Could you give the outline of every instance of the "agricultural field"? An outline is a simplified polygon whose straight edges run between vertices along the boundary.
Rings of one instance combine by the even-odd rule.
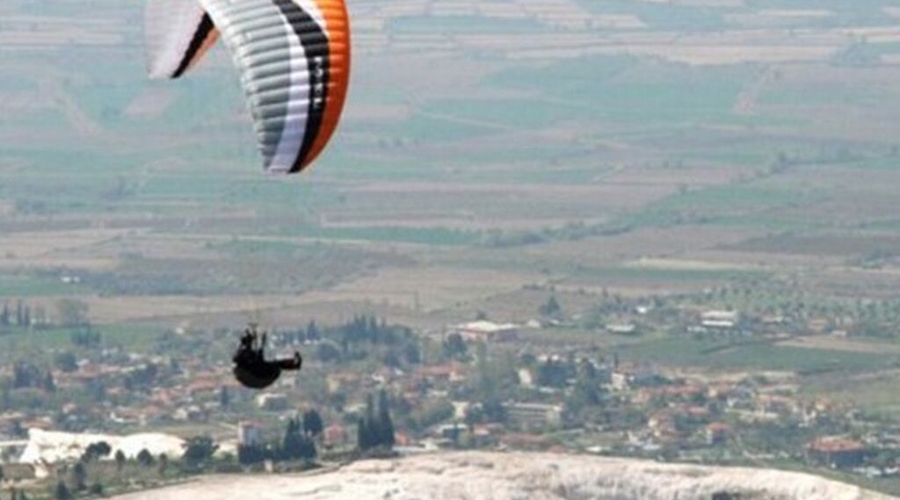
[[[249,119],[226,51],[220,47],[184,81],[146,81],[142,62],[141,1],[43,4],[12,0],[1,6],[0,39],[4,45],[0,68],[0,302],[24,299],[43,305],[51,316],[60,298],[75,298],[89,304],[91,321],[116,330],[128,325],[237,324],[256,317],[271,323],[305,322],[310,316],[339,319],[364,310],[435,328],[491,308],[496,319],[526,321],[540,299],[519,300],[535,289],[576,293],[586,308],[604,291],[632,296],[686,294],[753,281],[774,294],[785,281],[813,301],[900,299],[900,265],[896,252],[900,212],[894,186],[900,183],[900,146],[895,129],[900,107],[900,23],[889,1],[841,2],[728,0],[649,2],[609,0],[422,0],[350,2],[356,26],[354,75],[344,120],[331,148],[309,173],[290,179],[265,177],[258,166]],[[749,359],[744,369],[815,369],[816,365],[891,366],[894,354],[762,344],[724,352],[714,368]],[[653,361],[670,354],[672,340],[661,339],[631,348],[632,355]],[[692,345],[676,357],[685,364],[704,363],[703,346]]]

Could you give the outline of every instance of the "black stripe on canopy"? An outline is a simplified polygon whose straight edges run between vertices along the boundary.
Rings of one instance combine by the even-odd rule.
[[[313,20],[312,16],[291,0],[273,0],[274,4],[279,8],[294,31],[305,53],[308,65],[310,83],[309,110],[306,128],[301,146],[290,170],[291,173],[299,172],[312,147],[321,127],[328,95],[328,85],[330,61],[329,41],[323,27]]]
[[[187,50],[184,55],[178,67],[172,76],[174,78],[178,78],[183,75],[199,52],[210,33],[214,29],[214,25],[208,14],[205,13],[198,28],[195,32]]]

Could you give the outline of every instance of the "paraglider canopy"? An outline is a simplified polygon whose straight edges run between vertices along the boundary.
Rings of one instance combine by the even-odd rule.
[[[271,173],[298,173],[311,164],[323,150],[337,127],[347,93],[350,68],[350,34],[349,17],[344,0],[148,0],[145,19],[145,30],[149,75],[155,78],[178,78],[196,64],[221,36],[231,53],[234,65],[237,69],[256,131],[258,148],[263,157],[265,170]]]

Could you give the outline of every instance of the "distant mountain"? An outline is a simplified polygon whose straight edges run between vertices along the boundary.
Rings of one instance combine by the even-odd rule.
[[[710,500],[714,498],[750,500],[886,500],[895,498],[811,475],[749,468],[716,468],[586,456],[514,453],[481,453],[471,452],[421,455],[392,460],[358,462],[339,469],[298,476],[218,476],[166,489],[115,497],[121,500],[148,500],[162,498],[173,500],[243,500],[251,493],[255,500],[281,500],[300,498],[305,500],[414,499],[497,500]]]

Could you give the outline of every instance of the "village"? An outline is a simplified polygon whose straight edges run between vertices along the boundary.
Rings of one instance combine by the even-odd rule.
[[[663,461],[724,465],[780,465],[802,470],[836,471],[866,480],[893,481],[899,473],[900,424],[860,408],[803,393],[800,379],[816,375],[809,371],[715,369],[687,366],[673,367],[637,356],[626,347],[652,336],[670,337],[676,342],[717,342],[708,354],[715,357],[731,348],[790,339],[818,338],[847,339],[854,330],[848,321],[833,321],[772,315],[757,317],[731,309],[715,309],[611,297],[602,308],[602,324],[578,342],[544,342],[578,326],[597,309],[568,316],[553,294],[526,324],[490,321],[485,313],[475,320],[450,324],[440,331],[419,331],[365,314],[342,324],[273,329],[269,339],[274,351],[300,350],[307,357],[303,370],[262,393],[243,388],[230,375],[230,351],[237,332],[176,329],[159,333],[146,350],[130,349],[102,339],[103,326],[16,325],[24,314],[5,314],[5,336],[46,335],[55,328],[70,332],[69,341],[49,350],[50,365],[22,361],[3,365],[0,401],[0,453],[7,478],[42,480],[59,476],[58,469],[81,459],[89,445],[107,441],[129,461],[140,455],[178,457],[189,438],[210,437],[216,444],[217,457],[229,463],[251,466],[246,449],[264,449],[282,441],[285,427],[315,414],[318,429],[306,429],[314,450],[304,458],[326,463],[359,456],[364,438],[361,430],[375,413],[387,414],[392,436],[383,442],[399,454],[468,449],[548,451],[634,457]],[[826,364],[820,370],[824,375],[836,369]]]

